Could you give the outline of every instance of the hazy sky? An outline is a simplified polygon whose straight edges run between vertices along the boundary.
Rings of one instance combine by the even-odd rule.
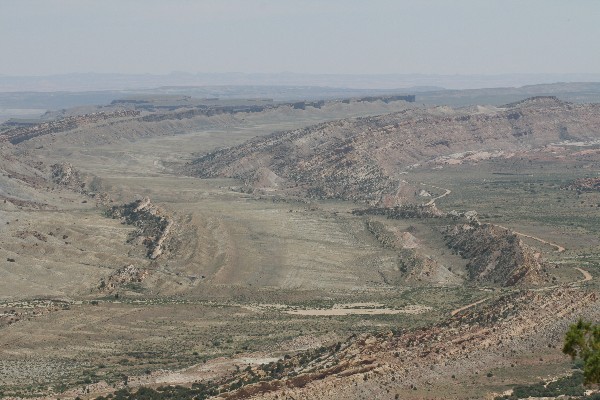
[[[278,72],[360,74],[398,73],[455,74],[552,73],[600,73],[600,0],[332,0],[0,0],[0,75],[43,75],[75,72],[166,73],[174,71],[197,72]]]

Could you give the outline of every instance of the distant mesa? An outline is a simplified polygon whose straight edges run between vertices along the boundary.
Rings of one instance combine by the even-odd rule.
[[[530,106],[561,106],[569,103],[560,100],[557,96],[533,96],[520,101],[515,102],[507,104],[502,107],[509,108],[521,107]]]

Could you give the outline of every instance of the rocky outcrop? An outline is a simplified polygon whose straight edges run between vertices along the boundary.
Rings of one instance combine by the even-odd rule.
[[[284,373],[267,377],[268,382],[245,385],[238,391],[227,393],[227,398],[244,398],[252,393],[268,399],[284,398],[307,399],[347,398],[394,398],[389,391],[399,391],[406,394],[396,398],[448,398],[435,392],[428,392],[429,388],[444,381],[456,386],[456,378],[478,374],[499,366],[508,367],[517,362],[512,354],[529,354],[525,365],[531,365],[533,349],[539,350],[545,347],[561,345],[563,335],[569,323],[575,322],[577,317],[590,311],[597,317],[599,298],[596,293],[586,293],[566,288],[562,288],[553,292],[543,293],[528,292],[508,294],[487,303],[471,308],[430,327],[396,332],[384,332],[376,334],[365,334],[350,338],[347,342],[325,351],[321,357],[315,359],[304,368],[297,367],[293,361],[306,355],[302,353],[268,367],[272,369],[280,365]]]
[[[449,248],[455,251],[463,257],[469,260],[467,267],[470,280],[477,283],[507,286],[541,284],[544,280],[543,265],[533,252],[525,246],[516,234],[504,228],[489,224],[478,225],[474,224],[463,224],[447,228],[444,232],[446,242]]]
[[[435,204],[423,205],[406,204],[406,205],[391,207],[373,207],[365,209],[359,209],[351,211],[355,215],[382,215],[392,219],[408,219],[441,218],[446,216],[446,214],[437,208]]]
[[[133,265],[129,265],[118,269],[106,278],[102,278],[98,287],[99,290],[105,292],[110,292],[120,287],[130,284],[135,284],[143,282],[148,276],[150,272],[146,269],[142,269],[138,268]]]
[[[86,186],[79,172],[75,169],[71,163],[59,163],[51,165],[51,180],[55,183],[61,186],[67,187],[79,192]]]
[[[30,300],[7,302],[0,304],[0,328],[22,321],[29,321],[33,318],[40,317],[56,311],[69,310],[72,303],[66,300],[50,299],[34,299]]]
[[[147,256],[151,259],[155,259],[161,256],[167,247],[167,243],[172,231],[174,224],[173,220],[169,217],[159,208],[153,205],[150,199],[146,198],[131,203],[119,206],[113,206],[108,213],[112,218],[120,218],[122,223],[132,225],[138,228],[130,237],[130,241],[140,241],[147,249]]]
[[[576,180],[570,184],[564,187],[569,190],[575,190],[581,192],[585,192],[600,191],[600,178],[582,178]]]

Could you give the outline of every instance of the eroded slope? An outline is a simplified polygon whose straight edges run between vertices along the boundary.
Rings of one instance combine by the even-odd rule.
[[[270,190],[282,190],[311,197],[380,201],[397,195],[396,191],[401,183],[401,175],[409,166],[440,156],[472,150],[511,150],[535,147],[566,140],[592,140],[600,135],[600,105],[589,104],[579,105],[561,102],[555,98],[533,98],[501,109],[465,110],[454,110],[444,107],[428,110],[411,110],[379,116],[328,122],[306,128],[277,133],[252,140],[242,145],[210,153],[195,160],[186,167],[187,173],[201,177],[231,177],[241,179],[255,188]]]

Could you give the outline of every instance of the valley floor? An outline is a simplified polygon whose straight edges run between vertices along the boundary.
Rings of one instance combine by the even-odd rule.
[[[242,129],[209,129],[196,132],[83,147],[67,141],[34,140],[19,148],[29,167],[5,162],[0,207],[0,397],[93,398],[124,388],[153,387],[217,382],[224,398],[292,398],[297,399],[484,398],[510,390],[513,386],[568,375],[571,361],[561,353],[562,336],[569,323],[580,317],[600,321],[600,254],[599,193],[565,190],[564,185],[598,167],[598,162],[569,157],[577,150],[566,147],[559,151],[560,160],[534,158],[531,151],[515,157],[481,160],[473,164],[424,164],[403,175],[406,182],[431,193],[420,201],[446,212],[475,210],[481,222],[512,229],[546,264],[546,281],[535,287],[468,284],[468,260],[447,246],[440,231],[447,219],[396,219],[351,213],[366,206],[352,201],[303,199],[267,191],[250,193],[242,181],[224,178],[202,179],[179,175],[176,167],[201,153],[290,126],[271,121],[256,121]],[[150,260],[139,228],[109,217],[106,209],[146,197],[175,224],[163,256]],[[35,175],[35,164],[70,163],[84,175],[97,177],[98,192],[108,193],[109,201],[57,185],[14,181],[15,177]],[[448,271],[416,272],[409,276],[401,269],[408,250]],[[132,265],[139,275],[115,281],[115,270]],[[396,235],[393,244],[373,226]],[[101,285],[112,278],[117,284],[109,289]],[[250,383],[250,375],[264,376]]]

